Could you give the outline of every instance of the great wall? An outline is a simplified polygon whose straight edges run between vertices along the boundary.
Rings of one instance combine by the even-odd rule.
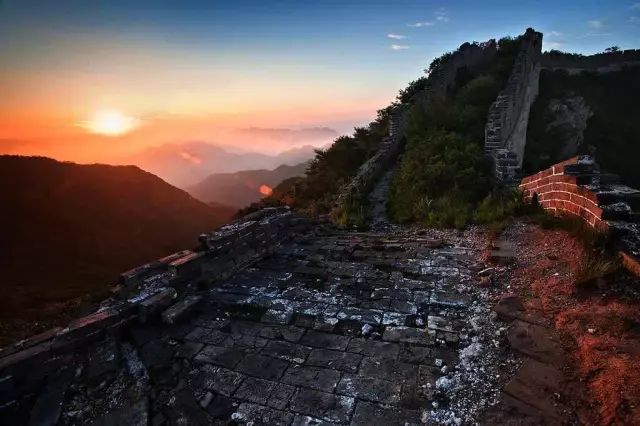
[[[268,424],[415,424],[428,421],[456,424],[475,422],[479,414],[505,396],[500,391],[517,366],[514,357],[499,358],[503,349],[492,345],[493,336],[505,332],[487,308],[486,295],[474,285],[485,266],[478,258],[483,245],[471,234],[434,231],[421,234],[409,229],[367,233],[345,232],[334,227],[324,218],[302,217],[285,208],[267,208],[200,237],[196,246],[123,273],[112,294],[95,313],[0,350],[0,419],[22,419],[12,424],[184,424],[207,424],[213,421]],[[506,184],[518,183],[526,201],[536,200],[551,213],[576,215],[597,229],[615,232],[626,267],[640,274],[640,232],[634,221],[640,192],[619,184],[614,176],[601,173],[592,159],[579,156],[519,181],[525,143],[528,111],[536,95],[540,68],[607,68],[602,59],[545,59],[541,53],[542,35],[528,28],[507,84],[491,107],[486,124],[485,152],[495,161],[496,176]],[[369,193],[402,151],[404,125],[409,105],[444,96],[454,83],[458,68],[479,66],[495,56],[497,44],[492,40],[479,45],[465,44],[432,72],[426,88],[392,111],[388,137],[338,197],[337,207],[354,195]],[[616,64],[638,61],[637,55],[624,53]],[[459,393],[472,387],[483,394],[474,398]],[[437,396],[447,394],[448,408],[438,407]]]

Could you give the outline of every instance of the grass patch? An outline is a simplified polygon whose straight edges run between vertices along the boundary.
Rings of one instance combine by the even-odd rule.
[[[598,231],[579,218],[571,216],[556,217],[547,213],[538,206],[536,211],[529,215],[530,219],[537,223],[544,229],[562,229],[581,242],[584,248],[584,252],[575,276],[577,290],[584,290],[597,286],[596,280],[609,276],[619,271],[622,266],[617,252],[614,248],[609,234]]]
[[[347,199],[343,205],[332,210],[331,215],[332,220],[339,226],[350,228],[364,229],[367,223],[366,202],[362,194],[357,194],[347,198]]]

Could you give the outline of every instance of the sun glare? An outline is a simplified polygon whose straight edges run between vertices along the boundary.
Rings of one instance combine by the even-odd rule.
[[[83,123],[83,127],[92,133],[110,136],[118,136],[126,133],[132,130],[137,126],[138,122],[135,118],[127,116],[118,110],[100,110],[95,113],[91,119]]]

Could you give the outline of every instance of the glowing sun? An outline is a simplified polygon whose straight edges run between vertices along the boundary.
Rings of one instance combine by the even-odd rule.
[[[137,127],[139,121],[134,118],[128,116],[117,110],[101,110],[96,112],[90,119],[82,124],[83,127],[92,133],[110,136],[118,136],[127,133]]]

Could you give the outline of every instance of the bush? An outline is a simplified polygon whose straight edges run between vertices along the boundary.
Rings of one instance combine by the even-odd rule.
[[[366,207],[366,202],[364,198],[361,194],[358,194],[348,198],[343,205],[338,208],[334,209],[331,213],[332,218],[335,223],[341,226],[351,228],[365,228],[367,220]]]
[[[463,227],[474,217],[478,220],[492,222],[501,220],[515,208],[516,202],[494,198],[487,198],[494,187],[493,168],[483,153],[485,124],[489,108],[508,78],[520,45],[520,39],[503,38],[499,41],[497,57],[486,69],[475,75],[468,69],[460,69],[456,76],[456,89],[450,91],[445,100],[431,101],[426,107],[422,104],[413,105],[408,113],[405,134],[407,145],[391,187],[389,209],[392,218],[400,223],[414,221],[437,227]],[[431,63],[430,70],[447,60],[451,54],[446,54]],[[484,199],[484,203],[478,211],[474,213],[478,204]],[[490,206],[491,202],[500,202],[499,206]]]
[[[518,191],[512,189],[507,191],[500,191],[491,193],[479,203],[474,213],[474,221],[479,224],[485,225],[491,229],[498,230],[505,228],[513,217],[520,214],[524,211],[524,206],[522,200],[522,194]]]
[[[467,224],[471,217],[471,204],[463,197],[457,194],[443,196],[437,199],[432,203],[424,221],[425,225],[438,228],[452,228],[463,229]]]
[[[459,223],[464,218],[468,220],[474,204],[485,196],[491,186],[491,171],[478,146],[465,140],[455,133],[439,131],[408,141],[408,145],[392,184],[390,198],[391,215],[399,222],[417,221],[427,223],[431,225]],[[453,220],[453,215],[459,219]]]

